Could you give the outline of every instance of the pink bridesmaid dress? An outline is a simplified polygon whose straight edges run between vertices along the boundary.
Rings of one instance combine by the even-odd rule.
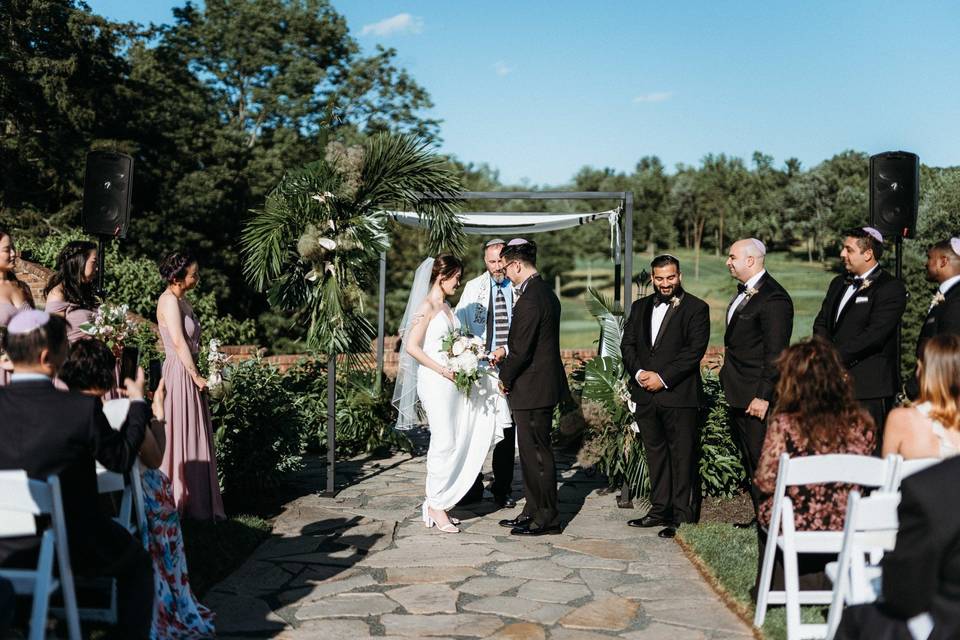
[[[45,306],[45,311],[49,313],[62,314],[66,321],[68,326],[67,337],[70,344],[90,336],[79,328],[83,324],[92,322],[96,314],[96,310],[83,307],[64,301],[48,301]]]
[[[200,520],[225,519],[225,514],[218,482],[214,449],[211,415],[206,397],[197,387],[176,353],[171,336],[165,327],[159,327],[166,356],[162,368],[165,389],[164,408],[166,420],[166,445],[161,469],[171,481],[177,507],[185,516]],[[193,313],[183,316],[183,333],[196,359],[200,342],[200,325]]]

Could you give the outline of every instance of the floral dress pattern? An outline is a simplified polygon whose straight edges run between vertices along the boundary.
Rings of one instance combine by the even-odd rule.
[[[786,414],[781,414],[774,417],[767,430],[759,464],[754,479],[757,487],[763,496],[759,511],[759,521],[765,528],[769,528],[780,457],[781,453],[787,453],[791,458],[814,455],[837,454],[872,455],[875,449],[875,429],[865,420],[843,427],[845,431],[844,442],[836,449],[816,448],[801,435],[794,417]],[[810,485],[787,487],[786,494],[793,502],[796,530],[813,531],[843,530],[848,496],[850,490],[861,490],[858,485],[839,483],[822,483]]]
[[[192,638],[215,638],[214,614],[198,602],[190,587],[178,512],[174,500],[171,482],[163,473],[157,470],[147,469],[142,474],[145,508],[149,531],[142,532],[143,543],[153,557],[155,590],[154,613],[151,635],[152,640],[176,640]]]

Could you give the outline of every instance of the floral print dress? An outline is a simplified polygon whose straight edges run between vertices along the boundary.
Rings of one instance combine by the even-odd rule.
[[[839,454],[872,455],[875,449],[876,431],[865,418],[855,424],[837,425],[837,429],[846,429],[846,434],[841,445],[835,449],[816,448],[802,436],[792,415],[780,414],[773,418],[767,430],[759,464],[754,478],[756,486],[763,496],[759,511],[759,521],[763,527],[769,528],[780,457],[782,453],[787,453],[791,458],[814,455]],[[840,483],[823,483],[819,484],[787,487],[786,495],[793,502],[796,530],[811,531],[834,531],[843,529],[848,495],[851,490],[860,490],[860,486]]]
[[[153,557],[155,592],[153,624],[151,634],[152,640],[176,640],[192,638],[215,638],[214,614],[198,602],[190,587],[178,511],[174,501],[172,486],[168,478],[159,470],[147,469],[141,474],[148,531],[143,532],[143,543]]]

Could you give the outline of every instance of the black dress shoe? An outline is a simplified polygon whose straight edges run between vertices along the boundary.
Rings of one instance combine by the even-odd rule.
[[[652,527],[669,525],[670,523],[666,520],[660,517],[648,515],[638,519],[629,520],[627,523],[629,526],[647,528]]]
[[[533,516],[525,516],[521,514],[521,515],[511,519],[500,520],[498,524],[503,527],[508,528],[527,527],[533,520]]]
[[[663,538],[674,538],[677,530],[675,526],[669,525],[657,533],[658,537]]]
[[[506,509],[514,508],[517,504],[515,499],[509,495],[504,496],[494,496],[494,502],[501,508],[508,508]]]
[[[748,522],[739,522],[733,523],[733,527],[739,529],[749,529],[753,528],[757,526],[758,522],[756,518],[755,518]]]
[[[531,525],[514,527],[511,531],[511,535],[524,536],[558,535],[562,533],[562,523],[557,523],[555,524],[543,527],[535,527]]]

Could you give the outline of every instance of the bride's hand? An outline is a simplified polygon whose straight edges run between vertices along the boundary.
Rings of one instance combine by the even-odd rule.
[[[442,376],[451,381],[455,381],[455,376],[454,372],[450,369],[446,367],[442,369],[441,374]]]

